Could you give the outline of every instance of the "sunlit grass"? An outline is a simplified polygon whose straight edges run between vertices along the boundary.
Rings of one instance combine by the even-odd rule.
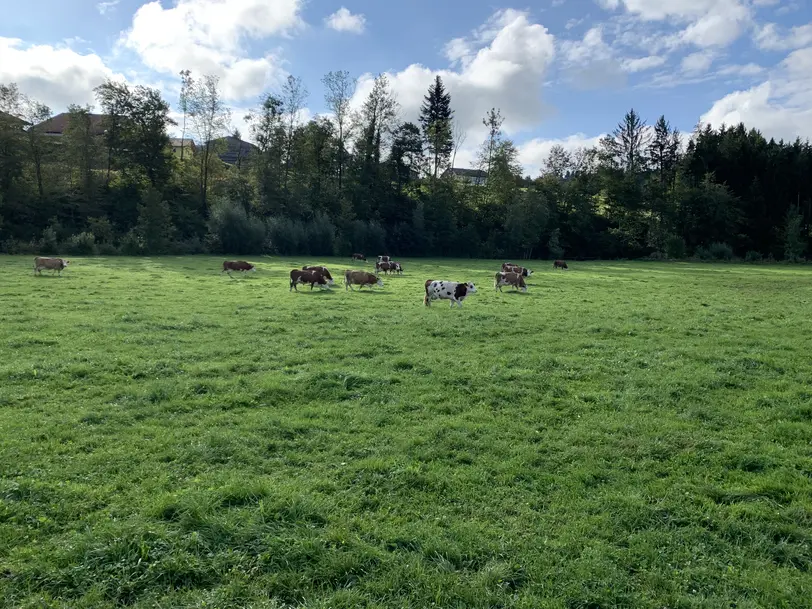
[[[0,604],[9,607],[429,607],[812,607],[812,321],[812,272],[801,267],[632,263],[571,263],[569,271],[553,271],[551,262],[533,262],[528,294],[493,291],[493,275],[502,261],[403,260],[404,276],[384,277],[384,289],[345,292],[341,270],[373,267],[340,259],[256,259],[257,274],[221,276],[222,257],[74,259],[62,277],[34,277],[30,257],[0,257]],[[423,307],[423,284],[427,278],[474,282],[479,290],[455,310],[445,300]],[[287,272],[306,263],[325,263],[337,278],[334,290],[289,292]]]

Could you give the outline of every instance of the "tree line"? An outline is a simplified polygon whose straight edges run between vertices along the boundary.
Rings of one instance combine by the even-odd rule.
[[[243,138],[230,128],[231,117],[215,76],[198,77],[182,71],[177,122],[170,117],[170,106],[156,89],[109,81],[94,89],[99,115],[89,106],[70,105],[63,133],[55,138],[40,126],[52,116],[51,109],[10,84],[0,85],[0,250],[7,253],[144,254],[189,253],[346,255],[353,251],[404,255],[506,258],[623,258],[780,259],[798,261],[809,251],[812,215],[812,150],[808,141],[776,142],[745,126],[699,127],[686,138],[662,116],[651,127],[632,109],[597,146],[568,152],[560,146],[552,147],[539,176],[523,176],[516,144],[502,131],[503,115],[494,107],[482,120],[487,133],[474,162],[476,172],[449,172],[466,137],[455,118],[451,98],[439,75],[427,90],[417,123],[399,120],[399,105],[385,74],[379,75],[360,109],[351,108],[357,82],[345,71],[329,72],[322,81],[328,115],[302,121],[309,93],[300,79],[290,76],[279,90],[265,94],[246,118],[255,145],[227,164],[221,160],[226,135]],[[178,130],[197,145],[172,152],[169,131]]]

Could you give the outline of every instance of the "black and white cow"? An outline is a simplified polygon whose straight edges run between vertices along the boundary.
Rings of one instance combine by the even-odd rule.
[[[447,281],[427,280],[425,284],[425,291],[424,304],[429,307],[432,300],[445,299],[450,300],[450,306],[452,307],[456,304],[461,308],[462,302],[468,294],[476,293],[476,289],[473,283],[460,283]]]

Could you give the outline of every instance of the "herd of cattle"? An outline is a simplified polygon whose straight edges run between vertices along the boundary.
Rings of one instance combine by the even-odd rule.
[[[452,308],[455,304],[460,307],[468,294],[476,293],[476,286],[471,282],[463,283],[430,279],[425,282],[424,304],[429,307],[433,300],[449,300]],[[360,290],[365,286],[371,288],[375,285],[383,288],[383,283],[379,276],[380,272],[403,274],[402,264],[391,260],[388,256],[378,256],[375,266],[375,273],[359,270],[344,270],[345,290],[354,290],[353,286],[358,286]],[[298,291],[297,285],[310,285],[311,290],[317,286],[322,289],[332,287],[335,282],[329,270],[323,266],[306,266],[290,271],[290,291]],[[528,289],[525,280],[534,273],[529,269],[506,261],[494,277],[494,288],[501,292],[503,287],[508,286],[525,293]],[[41,273],[42,269],[54,271],[61,275],[61,271],[68,266],[69,261],[61,258],[35,257],[34,262],[34,274]],[[256,267],[251,263],[244,261],[224,261],[221,273],[226,272],[230,277],[232,271],[241,272],[256,272]],[[553,269],[568,269],[567,263],[561,260],[554,260]],[[352,254],[352,261],[366,261],[366,257],[362,254]]]

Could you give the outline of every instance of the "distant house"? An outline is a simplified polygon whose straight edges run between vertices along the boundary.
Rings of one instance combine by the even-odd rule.
[[[196,147],[193,140],[189,138],[170,138],[170,143],[173,153],[180,158],[182,149],[184,152],[184,157],[194,154]]]
[[[476,185],[485,185],[487,178],[487,172],[475,169],[453,168],[449,168],[441,175],[444,177],[450,177],[458,181]]]
[[[233,136],[228,136],[216,139],[211,142],[216,148],[224,150],[218,153],[219,158],[226,164],[239,167],[259,149],[255,145]]]
[[[53,137],[60,137],[64,134],[68,127],[70,117],[70,113],[61,113],[34,126],[35,129],[44,133],[45,135]],[[91,134],[97,136],[103,135],[105,131],[104,122],[106,115],[98,114],[89,114]]]

